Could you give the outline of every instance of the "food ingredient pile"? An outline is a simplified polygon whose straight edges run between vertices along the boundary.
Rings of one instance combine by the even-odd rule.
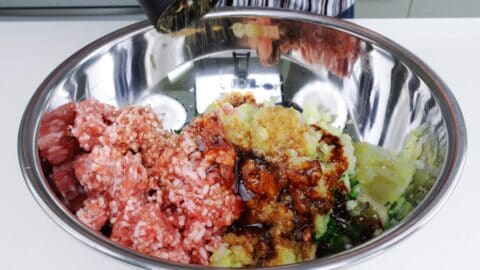
[[[413,207],[403,196],[416,171],[415,160],[420,154],[418,147],[410,143],[408,153],[395,153],[364,143],[352,143],[350,137],[329,125],[329,117],[317,109],[307,107],[301,112],[294,109],[267,103],[258,104],[253,96],[233,93],[216,100],[205,113],[198,116],[180,131],[172,132],[162,128],[162,119],[148,106],[132,106],[119,109],[92,99],[66,104],[44,115],[38,133],[38,146],[44,172],[66,205],[83,224],[113,241],[142,253],[176,262],[229,267],[282,265],[309,260],[344,250],[370,239],[407,214]]]

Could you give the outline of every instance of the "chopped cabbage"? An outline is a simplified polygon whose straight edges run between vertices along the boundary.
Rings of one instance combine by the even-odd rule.
[[[253,260],[251,256],[243,247],[239,246],[233,246],[229,248],[227,244],[223,244],[211,255],[210,260],[212,266],[221,267],[241,267],[252,264]]]
[[[276,257],[269,261],[269,265],[273,266],[291,264],[301,261],[299,259],[298,261],[294,251],[293,250],[286,247],[281,246],[277,246],[276,248],[275,246],[276,252]]]
[[[384,205],[389,202],[394,202],[402,196],[411,182],[414,174],[416,170],[415,161],[407,158],[400,154],[366,143],[357,143],[355,146],[355,155],[357,159],[356,177],[360,182],[360,190],[367,195],[380,204]]]
[[[330,218],[330,215],[321,215],[317,214],[314,219],[314,224],[315,226],[314,231],[314,235],[315,239],[319,239],[324,235],[327,230],[327,226]]]

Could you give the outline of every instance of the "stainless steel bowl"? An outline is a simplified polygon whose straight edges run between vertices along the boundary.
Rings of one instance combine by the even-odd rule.
[[[457,183],[465,157],[467,139],[465,124],[459,107],[450,90],[432,70],[410,52],[383,36],[351,23],[333,18],[275,10],[215,10],[205,17],[197,29],[186,35],[170,36],[158,33],[146,22],[137,23],[108,35],[87,46],[69,58],[50,74],[36,91],[26,109],[20,126],[18,146],[20,165],[28,187],[42,208],[64,229],[88,245],[113,257],[144,268],[202,268],[198,266],[176,264],[140,254],[121,247],[82,225],[60,201],[42,171],[36,143],[39,121],[44,113],[62,104],[90,97],[121,107],[133,104],[150,104],[160,113],[164,113],[167,127],[174,129],[180,127],[223,91],[251,89],[260,100],[268,99],[301,108],[307,102],[320,106],[337,116],[335,125],[342,127],[356,139],[393,149],[400,149],[408,133],[420,127],[426,128],[429,143],[434,142],[436,148],[435,157],[441,169],[428,186],[428,191],[412,190],[421,199],[413,211],[397,225],[374,239],[338,254],[295,265],[283,266],[277,269],[298,268],[337,268],[355,263],[379,253],[408,236],[423,225],[437,212]],[[281,38],[260,41],[253,36],[240,38],[243,30],[235,23],[276,25]]]

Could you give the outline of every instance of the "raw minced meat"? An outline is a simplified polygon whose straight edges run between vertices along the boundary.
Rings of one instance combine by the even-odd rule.
[[[100,140],[105,144],[111,145],[124,154],[128,150],[135,152],[141,152],[143,163],[146,167],[153,167],[166,145],[167,141],[171,134],[168,131],[164,130],[161,122],[154,111],[150,107],[136,106],[131,106],[121,111],[115,120],[113,125],[109,126],[103,135]]]
[[[92,152],[79,155],[74,164],[75,173],[82,186],[89,192],[102,192],[107,191],[113,183],[115,175],[115,161],[122,156],[110,147],[104,147],[100,146],[94,148]]]
[[[69,198],[76,194],[76,187],[89,194],[76,214],[79,220],[92,229],[98,231],[107,226],[111,227],[110,239],[125,246],[146,254],[178,262],[189,263],[209,264],[209,256],[222,242],[221,236],[229,225],[241,214],[241,199],[234,193],[234,166],[236,155],[233,146],[226,141],[223,128],[214,114],[200,116],[184,129],[181,135],[174,134],[163,129],[161,121],[150,107],[133,106],[120,110],[91,99],[76,104],[72,102],[47,114],[40,128],[39,144],[40,155],[55,166],[52,177],[63,196]],[[76,144],[76,148],[66,144],[65,138]]]
[[[80,193],[81,189],[80,185],[78,181],[75,177],[74,170],[71,161],[60,166],[53,167],[53,171],[50,177],[53,180],[59,191],[66,200],[72,200],[77,197]]]
[[[138,221],[138,219],[144,209],[146,203],[143,197],[132,197],[127,200],[124,208],[120,209],[117,201],[113,200],[108,204],[111,210],[110,222],[112,225],[112,231],[111,238],[112,240],[125,246],[131,246],[133,243],[132,238],[134,230],[135,225]]]
[[[75,162],[75,172],[80,182],[85,189],[90,192],[108,192],[112,198],[124,202],[136,192],[145,192],[148,185],[147,170],[143,167],[139,154],[135,155],[129,152],[124,156],[110,146],[106,145],[104,146],[95,146],[91,153],[81,155]]]
[[[92,196],[88,198],[84,201],[84,207],[80,209],[76,212],[77,217],[85,224],[94,230],[98,231],[105,225],[109,218],[110,213],[108,204],[108,200],[102,195],[98,195],[96,196]]]
[[[169,221],[161,211],[158,204],[149,203],[145,205],[143,210],[138,218],[138,221],[133,228],[132,243],[132,247],[141,252],[167,259],[172,259],[181,262],[189,263],[190,259],[188,254],[185,250],[182,243],[182,235]]]
[[[184,231],[184,244],[187,250],[192,251],[192,259],[194,263],[208,264],[209,253],[217,246],[219,241],[215,240],[223,231],[229,225],[239,216],[241,208],[241,200],[234,192],[233,184],[234,176],[234,165],[236,156],[233,146],[225,140],[224,132],[215,114],[201,115],[184,129],[180,135],[171,138],[170,145],[175,146],[166,148],[159,160],[158,166],[154,170],[160,180],[160,185],[164,193],[164,200],[178,208],[175,212],[180,214],[177,218],[186,222],[178,222],[178,226]]]
[[[77,179],[72,164],[70,161],[58,166],[54,166],[50,175],[50,178],[63,198],[64,201],[68,207],[75,211],[76,210],[82,207],[82,202],[85,198],[85,194],[84,190],[81,185]]]
[[[143,195],[147,192],[148,184],[147,170],[145,168],[142,164],[139,155],[134,155],[129,152],[120,159],[115,164],[116,173],[113,184],[110,188],[110,194],[115,200],[121,204],[125,203],[131,197]]]
[[[75,118],[74,125],[71,131],[73,135],[77,138],[80,145],[84,150],[89,151],[98,143],[99,137],[103,134],[109,123],[113,121],[117,112],[114,107],[106,104],[103,104],[94,99],[88,99],[76,105],[76,110],[77,114]]]
[[[79,149],[77,140],[72,135],[70,131],[71,124],[73,125],[76,113],[76,104],[72,103],[68,103],[50,112],[46,113],[42,119],[38,133],[38,147],[41,156],[47,160],[52,165],[59,165],[74,158]]]

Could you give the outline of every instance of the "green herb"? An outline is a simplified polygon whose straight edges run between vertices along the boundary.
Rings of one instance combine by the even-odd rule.
[[[348,199],[352,200],[356,199],[359,195],[359,193],[356,189],[352,189],[352,190],[347,196]]]
[[[182,130],[183,129],[177,129],[173,131],[177,134],[180,134]]]
[[[338,235],[338,230],[337,225],[334,219],[332,218],[330,218],[327,224],[327,229],[323,235],[320,238],[316,239],[319,243],[326,243],[330,241]]]
[[[334,219],[331,217],[327,225],[327,231],[318,239],[316,239],[318,245],[317,254],[321,254],[323,256],[335,253],[344,250],[347,242],[349,242],[348,237],[341,232],[339,227]]]
[[[384,231],[388,230],[393,227],[396,223],[396,221],[390,219],[390,217],[389,217],[385,224],[383,229]]]
[[[391,204],[387,212],[389,220],[393,223],[402,219],[410,213],[414,206],[403,197],[399,197],[401,198]]]
[[[199,115],[199,113],[198,112],[194,112],[194,117],[200,116]]]
[[[350,180],[350,186],[353,187],[359,184],[360,183],[357,179],[353,178],[351,179]]]
[[[394,201],[396,202],[393,202],[388,212],[390,213],[392,211],[393,213],[393,211],[396,207],[398,203],[398,201]]]

